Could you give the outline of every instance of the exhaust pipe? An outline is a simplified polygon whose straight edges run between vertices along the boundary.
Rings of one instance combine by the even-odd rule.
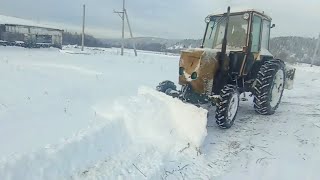
[[[224,37],[222,45],[222,48],[220,56],[221,56],[220,59],[220,60],[224,60],[226,52],[227,42],[227,36],[228,30],[229,26],[228,28],[229,23],[230,11],[230,7],[229,5],[226,15],[226,25]]]
[[[218,58],[219,65],[220,67],[216,75],[216,77],[215,82],[213,86],[213,90],[214,94],[219,94],[222,88],[225,86],[226,82],[227,79],[226,79],[228,71],[227,67],[224,67],[227,55],[226,57],[227,44],[228,30],[228,29],[230,13],[230,5],[227,10],[227,11],[228,12],[223,15],[226,16],[226,25],[224,37],[223,39],[221,52],[219,53]]]

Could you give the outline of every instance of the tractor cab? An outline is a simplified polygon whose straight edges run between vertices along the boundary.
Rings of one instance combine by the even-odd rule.
[[[226,52],[229,56],[230,60],[230,70],[233,74],[237,74],[239,76],[247,75],[253,66],[255,60],[260,60],[264,58],[273,58],[273,55],[269,51],[270,29],[276,25],[271,25],[271,18],[263,12],[260,12],[256,10],[247,10],[245,11],[238,12],[210,15],[205,19],[207,24],[205,33],[202,44],[202,48],[206,48],[219,50],[223,49],[224,39],[226,36]]]

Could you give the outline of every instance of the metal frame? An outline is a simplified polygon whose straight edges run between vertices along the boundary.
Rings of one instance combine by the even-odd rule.
[[[270,29],[269,27],[268,41],[268,46],[267,50],[270,50],[270,42],[271,32],[271,28]],[[262,22],[265,21],[268,21],[270,23],[270,27],[272,26],[272,25],[271,21],[267,19],[263,19]],[[262,23],[262,24],[263,24],[264,23]],[[262,25],[262,27],[263,27],[263,26]],[[263,29],[262,28],[262,30],[263,30]]]
[[[262,37],[263,25],[264,20],[266,20],[270,22],[270,26],[271,24],[272,18],[262,12],[260,12],[256,10],[245,10],[247,11],[242,11],[230,13],[229,16],[233,16],[242,15],[246,13],[250,14],[249,15],[248,24],[247,29],[248,29],[247,33],[246,42],[246,49],[247,47],[245,54],[244,59],[239,72],[240,76],[243,76],[249,74],[244,72],[244,67],[247,61],[248,57],[248,55],[252,53],[251,49],[252,47],[252,41],[253,37],[252,35],[253,27],[252,27],[254,16],[257,16],[261,18],[260,27],[259,45],[258,50],[259,51],[255,53],[259,53],[261,50],[262,45],[261,44]],[[209,23],[207,23],[203,39],[201,47],[202,49],[204,46],[204,44],[207,32],[208,32],[208,29]],[[214,14],[207,16],[210,17],[219,17],[224,16],[227,14],[225,13],[221,14]],[[268,48],[269,50],[270,44],[270,30],[269,32]]]
[[[261,18],[260,26],[260,30],[259,43],[258,52],[255,53],[259,53],[261,50],[262,45],[261,43],[262,37],[263,25],[263,21],[269,21],[271,26],[271,20],[273,20],[269,17],[256,11],[252,11],[250,14],[250,19],[249,23],[250,25],[250,29],[249,31],[250,33],[248,37],[249,39],[249,43],[247,44],[247,48],[248,48],[247,52],[245,56],[245,58],[241,67],[240,74],[242,76],[249,74],[244,72],[244,67],[247,61],[248,54],[252,53],[251,48],[251,47],[253,47],[248,45],[252,45],[252,40],[253,36],[252,35],[253,27],[252,27],[254,16],[257,16]],[[269,51],[270,43],[270,31],[269,29],[268,40],[268,49]]]
[[[203,37],[201,46],[199,47],[204,48],[204,44],[208,29],[209,23],[211,22],[207,23],[206,24],[205,32]],[[246,37],[247,47],[248,45],[248,40],[250,23],[249,24],[250,20],[250,19],[248,21],[247,32]],[[233,16],[242,15],[246,13],[247,12],[238,12],[236,13],[230,13],[229,16]],[[224,14],[220,14],[216,15],[208,16],[209,17],[221,17],[226,15]],[[248,17],[250,18],[250,17],[252,16]]]
[[[244,66],[247,60],[248,54],[252,53],[251,52],[252,38],[252,24],[253,18],[253,14],[252,12],[250,13],[249,14],[248,27],[247,42],[247,49],[245,53],[244,59],[240,69],[240,72],[239,73],[241,77],[243,74],[243,72]]]
[[[257,10],[253,9],[250,9],[248,10],[233,12],[230,13],[230,16],[244,13],[250,13],[248,14],[254,13],[259,14],[259,15],[264,17],[269,20],[272,21],[272,18],[266,14],[263,13],[265,12],[261,12]],[[220,14],[222,13],[218,14],[212,14],[208,16],[221,16],[225,13]]]
[[[263,16],[262,16],[256,12],[254,11],[253,10],[250,14],[250,19],[249,23],[250,25],[250,29],[249,31],[250,33],[248,37],[249,38],[249,42],[248,47],[247,45],[248,50],[246,54],[245,58],[242,64],[240,71],[240,75],[243,76],[247,75],[249,73],[245,73],[244,68],[246,63],[248,59],[248,54],[254,53],[251,51],[252,47],[253,31],[253,27],[252,25],[254,20],[254,16],[257,16],[261,18],[260,24],[260,28],[259,41],[258,52],[254,52],[257,53],[259,53],[261,50],[261,42],[262,34],[261,29],[262,31],[262,26]]]

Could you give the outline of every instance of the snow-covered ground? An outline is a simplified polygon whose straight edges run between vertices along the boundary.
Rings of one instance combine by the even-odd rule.
[[[54,49],[27,49],[12,47],[0,47],[0,145],[0,179],[82,179],[219,179],[223,180],[236,179],[289,179],[308,179],[315,180],[320,178],[317,172],[320,154],[320,67],[309,67],[305,65],[296,65],[297,73],[293,91],[285,91],[282,103],[274,116],[260,116],[255,113],[252,106],[252,100],[242,103],[234,127],[228,130],[220,130],[211,119],[207,122],[206,110],[189,105],[152,90],[161,80],[177,80],[178,57],[146,52],[140,52],[136,58],[131,51],[127,51],[124,57],[119,56],[119,49],[88,49],[83,55],[71,47],[61,51]]]

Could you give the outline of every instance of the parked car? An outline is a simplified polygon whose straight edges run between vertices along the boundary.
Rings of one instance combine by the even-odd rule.
[[[3,40],[0,40],[0,46],[7,46],[8,44],[8,42]]]
[[[26,45],[24,41],[14,41],[13,45],[16,46],[25,47],[25,45]]]

